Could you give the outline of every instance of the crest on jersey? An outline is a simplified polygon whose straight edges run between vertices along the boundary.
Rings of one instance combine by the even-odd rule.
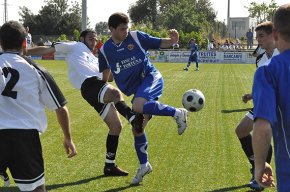
[[[127,47],[129,51],[130,50],[134,49],[134,45],[133,44],[129,44]]]

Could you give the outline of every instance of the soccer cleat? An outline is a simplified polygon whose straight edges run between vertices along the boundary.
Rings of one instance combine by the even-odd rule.
[[[142,133],[143,131],[143,124],[144,118],[143,114],[138,113],[134,116],[136,117],[132,120],[131,124],[134,130],[138,133]]]
[[[199,71],[199,68],[196,68],[195,71]]]
[[[179,108],[180,112],[181,111],[180,115],[174,117],[178,126],[178,134],[180,135],[184,132],[187,127],[187,115],[188,111],[187,110],[183,108]]]
[[[123,170],[116,165],[111,167],[109,166],[105,166],[104,169],[104,175],[107,176],[127,176],[129,173],[128,172]]]
[[[250,170],[250,171],[252,175],[251,179],[248,185],[248,188],[249,186],[252,190],[257,191],[262,191],[265,189],[259,185],[256,181],[254,175],[254,168],[253,166]]]
[[[137,169],[137,172],[135,177],[133,178],[132,183],[133,184],[140,184],[138,183],[142,182],[143,178],[146,174],[148,174],[152,172],[152,167],[149,162],[148,162],[145,168],[141,168],[141,167]]]
[[[183,68],[183,70],[188,71],[188,68]]]
[[[0,175],[0,176],[4,181],[4,187],[8,187],[10,184],[9,175],[8,177],[7,173],[4,173],[4,175]]]

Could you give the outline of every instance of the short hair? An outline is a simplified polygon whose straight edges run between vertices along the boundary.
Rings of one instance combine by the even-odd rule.
[[[2,48],[5,52],[5,50],[10,50],[14,49],[16,50],[20,50],[22,49],[23,41],[25,40],[27,33],[23,25],[16,21],[9,21],[5,23],[4,23],[0,29],[0,39]]]
[[[96,35],[96,31],[95,31],[92,29],[84,29],[86,30],[82,31],[79,38],[83,37],[84,38],[90,33],[95,33]]]
[[[126,14],[119,12],[117,12],[113,14],[109,17],[108,24],[109,28],[111,27],[116,28],[121,24],[128,24],[129,22],[129,18]]]
[[[257,26],[255,30],[256,32],[259,31],[263,31],[267,33],[268,35],[272,33],[273,29],[273,23],[271,21],[267,21],[262,23],[261,23]]]
[[[280,34],[284,41],[290,42],[290,3],[282,5],[278,8],[274,15],[274,27],[276,31]]]

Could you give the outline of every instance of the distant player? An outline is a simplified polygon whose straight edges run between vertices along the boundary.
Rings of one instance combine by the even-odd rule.
[[[195,62],[196,64],[196,69],[194,70],[198,71],[199,69],[198,56],[199,52],[198,54],[199,49],[197,44],[196,44],[194,39],[191,39],[190,42],[189,47],[190,45],[190,52],[191,50],[187,65],[184,69],[184,70],[188,71],[189,66],[190,68],[191,62]]]
[[[150,61],[148,57],[148,50],[151,49],[167,48],[172,46],[172,44],[177,43],[179,36],[178,32],[174,29],[170,30],[170,38],[161,38],[153,37],[141,31],[128,31],[129,17],[123,13],[114,13],[109,18],[108,24],[111,32],[111,38],[105,42],[100,51],[99,59],[101,71],[108,75],[105,79],[109,80],[110,75],[113,75],[115,81],[120,90],[127,96],[133,95],[132,104],[133,102],[133,109],[136,113],[145,114],[145,125],[153,115],[162,116],[170,116],[174,117],[178,126],[178,134],[182,134],[185,130],[187,126],[187,110],[182,108],[177,108],[163,104],[157,101],[162,94],[164,81],[162,75]],[[148,160],[148,141],[144,129],[134,129],[133,131],[135,138],[135,149],[140,163],[140,167],[132,182],[134,184],[140,183],[145,175],[151,172],[152,168]]]
[[[243,149],[252,167],[250,170],[252,177],[249,183],[249,187],[255,190],[260,190],[262,189],[254,179],[254,155],[252,145],[252,135],[250,134],[253,129],[253,109],[248,112],[240,122],[235,131],[239,139]],[[273,26],[272,22],[265,22],[258,25],[255,30],[256,32],[256,38],[261,48],[265,49],[265,52],[261,54],[257,57],[256,61],[257,68],[264,65],[268,65],[272,57],[279,54],[279,51],[275,47],[275,43],[273,37]],[[247,103],[248,101],[252,99],[252,94],[245,94],[242,98],[243,102]],[[267,162],[270,163],[272,156],[272,146],[270,146],[267,158]]]

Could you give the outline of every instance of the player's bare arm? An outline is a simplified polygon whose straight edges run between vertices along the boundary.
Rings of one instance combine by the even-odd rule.
[[[69,114],[68,110],[66,106],[59,108],[54,111],[56,112],[58,121],[62,129],[64,135],[64,139],[63,143],[66,153],[68,154],[68,158],[70,158],[76,155],[77,153],[77,151],[74,144],[71,136],[70,121]]]
[[[113,76],[110,69],[105,69],[103,72],[103,79],[101,80],[108,82],[112,82],[114,80],[113,77]]]
[[[174,44],[178,42],[179,38],[179,34],[177,30],[175,29],[170,29],[169,32],[169,38],[162,38],[161,44],[160,47],[163,48],[168,48],[172,46]]]
[[[44,55],[48,54],[53,53],[55,52],[55,48],[54,47],[44,46],[37,46],[39,47],[35,47],[28,49],[27,50],[27,55]]]
[[[270,166],[267,166],[266,162],[267,152],[269,148],[271,142],[272,134],[271,124],[266,120],[262,119],[257,119],[254,124],[253,131],[253,147],[255,158],[255,178],[256,180],[261,186],[266,187],[271,187],[275,185],[273,180],[272,171],[269,170]]]

